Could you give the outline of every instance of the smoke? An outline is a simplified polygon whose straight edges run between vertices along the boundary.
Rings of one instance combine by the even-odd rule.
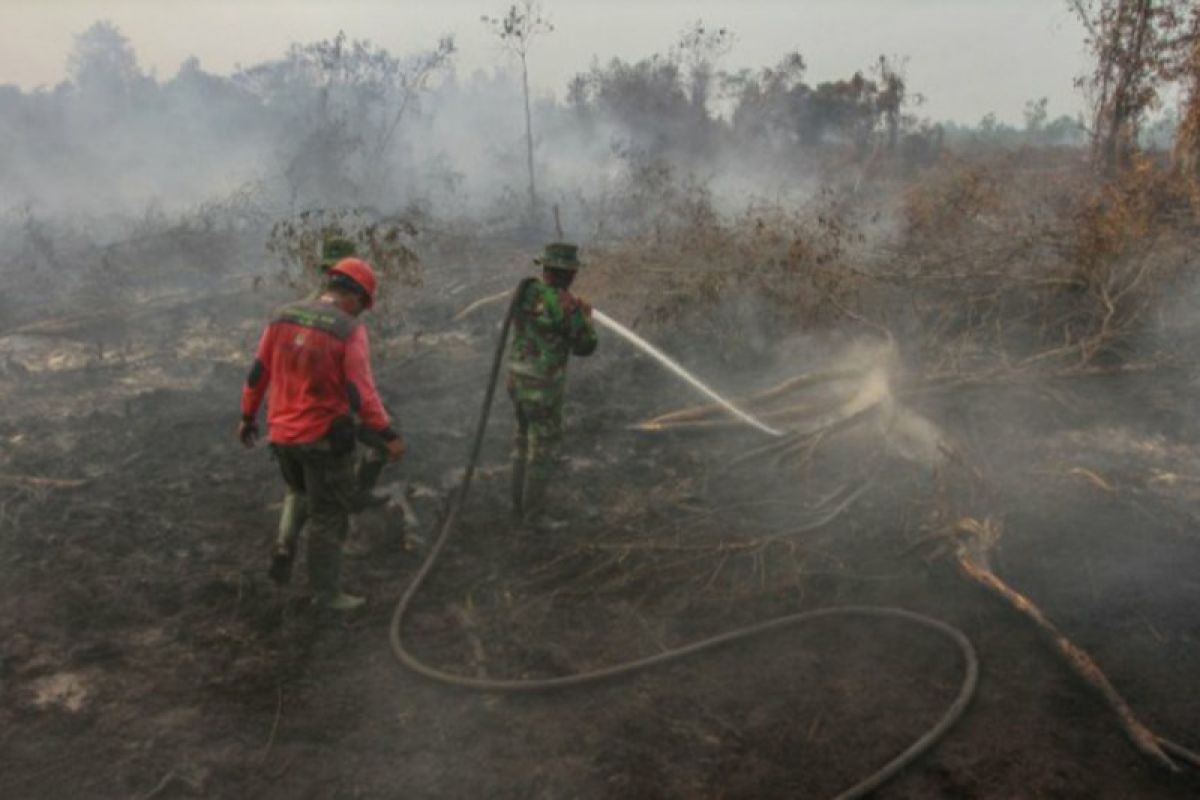
[[[773,69],[751,72],[677,49],[631,61],[600,61],[556,97],[531,98],[538,205],[530,220],[521,76],[506,68],[458,75],[449,42],[432,42],[420,52],[397,54],[340,36],[295,46],[271,60],[218,76],[193,59],[167,79],[150,76],[137,64],[136,44],[102,23],[79,36],[69,80],[47,91],[0,90],[0,195],[7,205],[0,220],[0,325],[6,329],[57,312],[270,273],[281,259],[262,250],[272,224],[331,209],[357,209],[364,226],[382,218],[411,220],[429,287],[411,306],[446,288],[461,306],[527,269],[529,249],[553,234],[549,207],[558,204],[566,233],[596,259],[580,283],[605,309],[733,396],[816,366],[864,369],[863,377],[837,398],[844,415],[879,407],[872,435],[903,461],[926,468],[941,466],[960,410],[904,395],[905,386],[938,369],[984,371],[998,352],[1036,343],[1050,314],[1028,302],[1028,281],[978,288],[939,264],[978,264],[980,275],[1004,273],[1009,262],[1061,266],[1061,237],[1041,237],[1022,211],[1051,212],[1060,199],[995,198],[1007,161],[992,169],[957,170],[936,127],[914,118],[895,64],[817,85],[807,83],[803,58],[781,53]],[[895,351],[857,350],[833,336],[792,337],[795,329],[845,322],[847,309],[885,325],[895,335]],[[656,379],[640,396],[647,408],[688,396],[667,380]],[[894,290],[881,276],[898,276],[922,288]],[[1013,400],[996,419],[1021,418],[1025,407]],[[1004,143],[1025,144],[1020,131],[1005,131]],[[1076,312],[1064,326],[1068,335],[1082,326]],[[903,182],[929,174],[940,179],[913,186]],[[981,301],[959,302],[965,286]],[[1170,314],[1191,318],[1181,302]]]
[[[23,93],[10,86],[0,92],[0,132],[6,145],[0,180],[7,204],[32,207],[42,214],[136,214],[152,202],[172,212],[252,186],[262,206],[275,212],[344,205],[395,209],[417,205],[439,216],[515,215],[527,193],[521,76],[507,69],[456,75],[453,39],[431,42],[429,50],[399,55],[340,34],[327,40],[294,45],[277,59],[241,68],[235,75],[213,75],[194,57],[165,81],[146,74],[137,62],[136,45],[110,23],[100,22],[78,36],[69,59],[69,78],[53,89]],[[827,140],[866,145],[903,100],[895,85],[863,78],[809,88],[802,80],[804,62],[794,55],[775,71],[716,70],[723,47],[695,34],[660,55],[596,65],[565,88],[566,100],[534,96],[532,112],[536,175],[543,204],[560,203],[574,235],[610,231],[621,210],[611,207],[646,170],[664,169],[711,186],[722,207],[735,208],[751,197],[797,196],[812,191],[817,145]]]

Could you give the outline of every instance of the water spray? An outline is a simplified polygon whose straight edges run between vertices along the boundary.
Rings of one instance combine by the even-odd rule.
[[[597,309],[593,309],[592,320],[616,334],[644,353],[650,356],[672,373],[683,380],[706,397],[719,405],[736,419],[772,437],[781,437],[785,435],[783,431],[774,428],[740,408],[714,390],[660,350],[627,327]],[[452,322],[459,322],[485,307],[508,298],[510,294],[508,290],[477,300],[455,315]]]
[[[664,353],[628,328],[597,309],[593,309],[593,320],[618,335],[655,360],[664,367],[723,408],[734,417],[759,431],[774,437],[782,437],[784,432],[772,427],[738,407],[692,374]]]

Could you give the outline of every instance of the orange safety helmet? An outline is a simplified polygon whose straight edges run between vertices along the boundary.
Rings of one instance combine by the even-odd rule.
[[[368,262],[358,258],[350,257],[341,259],[329,270],[328,275],[335,279],[339,276],[348,280],[361,290],[364,297],[364,308],[370,309],[373,305],[377,285],[375,274]]]

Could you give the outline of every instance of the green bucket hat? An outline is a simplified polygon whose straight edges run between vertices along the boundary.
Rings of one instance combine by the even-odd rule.
[[[561,242],[554,242],[545,245],[542,257],[533,259],[534,263],[546,268],[570,270],[578,270],[582,265],[577,256],[579,248],[573,244]]]
[[[321,252],[321,269],[327,271],[341,259],[356,256],[356,245],[350,240],[340,237],[331,237],[323,241]]]

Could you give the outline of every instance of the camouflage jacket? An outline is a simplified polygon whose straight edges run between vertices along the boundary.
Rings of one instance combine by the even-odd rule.
[[[527,283],[515,311],[513,321],[513,335],[509,360],[509,370],[512,375],[535,380],[541,383],[562,385],[565,381],[567,363],[570,355],[585,356],[591,355],[597,347],[597,337],[591,321],[579,301],[567,290],[553,287],[535,278]]]

